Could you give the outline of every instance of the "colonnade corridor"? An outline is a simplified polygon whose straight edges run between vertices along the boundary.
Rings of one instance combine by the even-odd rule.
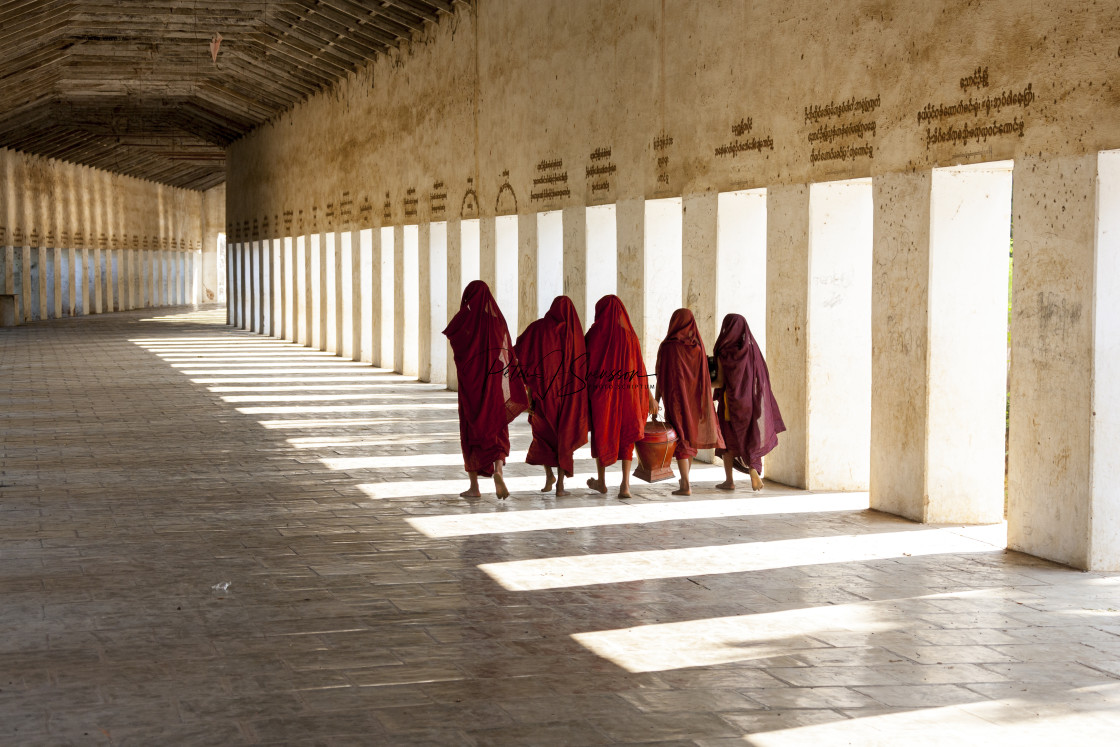
[[[35,322],[0,333],[0,742],[148,744],[320,743],[341,744],[906,744],[1040,743],[1076,735],[1081,743],[1105,743],[1120,726],[1120,575],[1081,572],[1003,549],[1003,528],[923,525],[869,510],[867,494],[797,491],[770,485],[761,493],[720,493],[718,467],[696,466],[691,498],[671,498],[672,483],[634,484],[634,498],[624,502],[580,488],[593,463],[581,451],[568,499],[540,494],[541,474],[523,463],[530,432],[523,418],[512,425],[508,501],[464,500],[455,393],[432,384],[280,340],[228,328],[224,307],[180,308]]]

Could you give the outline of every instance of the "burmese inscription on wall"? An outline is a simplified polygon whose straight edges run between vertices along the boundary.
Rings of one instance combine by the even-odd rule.
[[[442,218],[446,212],[446,208],[447,192],[443,180],[437,180],[433,184],[428,196],[429,202],[430,212],[433,218]]]
[[[713,154],[717,157],[737,157],[740,153],[753,154],[774,150],[774,141],[771,134],[753,133],[754,124],[753,117],[741,117],[738,121],[732,124],[730,128],[733,139],[729,142],[716,147]]]
[[[986,142],[991,138],[1008,137],[1023,137],[1025,132],[1025,113],[1036,97],[1029,82],[1022,88],[1006,88],[997,92],[989,92],[989,71],[987,66],[978,66],[972,73],[959,79],[958,86],[961,92],[954,100],[926,104],[917,114],[917,123],[924,126],[924,137],[927,150],[936,145],[947,144],[964,146]]]
[[[652,142],[652,147],[655,159],[656,193],[668,192],[670,186],[670,154],[674,141],[673,136],[663,131]]]
[[[810,104],[804,108],[804,122],[810,129],[806,139],[811,148],[810,157],[811,164],[839,161],[846,162],[873,158],[874,154],[877,125],[874,115],[882,102],[879,94],[873,97],[858,98],[854,96],[839,102],[829,100],[828,104]]]
[[[570,196],[570,190],[568,184],[568,173],[563,167],[563,160],[559,158],[547,158],[541,160],[536,166],[537,174],[533,181],[533,188],[530,194],[531,201],[550,202]]]
[[[588,164],[585,168],[585,177],[587,181],[587,193],[589,201],[596,202],[603,202],[609,200],[613,192],[612,188],[617,167],[612,161],[612,147],[596,147],[590,154]]]

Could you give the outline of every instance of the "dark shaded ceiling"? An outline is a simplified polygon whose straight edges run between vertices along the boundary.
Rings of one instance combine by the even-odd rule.
[[[452,0],[5,0],[0,1],[0,146],[74,162],[181,187],[204,190],[225,182],[225,146],[317,91],[322,90],[452,10]],[[216,63],[210,54],[215,33],[221,36]]]

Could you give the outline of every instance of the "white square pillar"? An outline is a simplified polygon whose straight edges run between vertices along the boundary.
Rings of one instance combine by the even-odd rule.
[[[533,321],[539,318],[538,309],[538,213],[518,215],[517,238],[518,247],[517,268],[519,281],[518,286],[518,328],[510,333],[515,339]]]
[[[284,339],[295,342],[297,337],[296,326],[297,295],[299,288],[295,285],[296,267],[295,243],[293,237],[285,236],[282,241],[282,258],[283,266],[282,289],[283,317],[283,328],[280,336]]]
[[[417,292],[418,296],[417,343],[417,378],[422,381],[431,381],[431,315],[430,310],[432,298],[431,269],[430,265],[431,223],[422,223],[418,226],[417,237]]]
[[[616,204],[617,294],[626,308],[635,332],[640,340],[645,340],[645,303],[647,268],[645,240],[645,200],[640,198],[621,200]],[[594,320],[593,316],[583,320],[586,330]]]
[[[295,238],[295,269],[294,298],[293,305],[295,313],[293,340],[302,346],[311,346],[311,273],[312,266],[310,253],[308,249],[308,236],[300,235]]]
[[[594,303],[599,299],[589,300],[587,292],[587,235],[586,208],[581,206],[565,207],[562,212],[563,230],[563,294],[569,297],[583,318],[587,317],[589,303],[593,317]]]
[[[380,284],[379,279],[375,281],[375,274],[379,269],[379,262],[375,262],[374,241],[379,237],[379,233],[373,229],[360,229],[359,234],[359,278],[358,282],[360,298],[359,312],[361,321],[359,360],[371,364],[375,361],[375,345],[379,337],[379,331],[375,331],[377,321],[375,311],[379,306],[379,299],[375,302],[375,294],[379,293]]]
[[[1117,214],[1120,209],[1120,170],[1115,152],[1052,159],[1029,157],[1016,161],[1014,176],[1014,262],[1012,304],[1008,494],[1008,546],[1017,550],[1089,570],[1120,570],[1120,494],[1118,490],[1117,427],[1120,398],[1117,340],[1118,305]]]
[[[390,226],[380,228],[380,271],[379,275],[380,285],[380,341],[378,349],[378,359],[376,365],[385,369],[396,369],[395,365],[396,303],[395,291],[396,285],[396,261],[395,257],[397,245],[394,228]]]
[[[429,261],[431,285],[430,294],[430,382],[438,384],[446,384],[448,380],[447,342],[442,333],[448,322],[448,222],[438,222],[430,224]]]
[[[718,318],[720,266],[718,260],[718,193],[708,192],[683,196],[683,217],[682,240],[683,262],[682,271],[682,306],[692,311],[707,351],[711,353],[718,335],[722,319]],[[741,271],[747,268],[726,268],[730,272]]]
[[[399,234],[401,250],[399,254],[400,278],[400,304],[401,318],[399,324],[400,336],[398,343],[397,369],[403,374],[414,377],[418,375],[419,337],[419,233],[418,226],[414,224],[400,227]]]
[[[767,456],[765,465],[767,477],[783,484],[800,488],[808,487],[808,340],[810,265],[809,259],[810,193],[808,185],[780,185],[768,189],[767,194],[767,353],[766,358],[773,391],[787,429],[779,438],[778,446]]]
[[[339,313],[341,302],[341,266],[335,231],[325,232],[323,239],[324,262],[325,320],[324,349],[332,353],[339,353],[341,314]]]
[[[309,279],[311,296],[310,303],[310,347],[317,350],[325,349],[326,315],[326,281],[325,274],[326,264],[321,233],[316,232],[309,235],[309,246],[308,251],[310,267]]]
[[[342,338],[340,348],[340,355],[350,360],[359,360],[361,324],[360,311],[360,273],[359,254],[353,240],[353,232],[348,229],[340,232],[338,236],[341,267],[340,279],[342,304],[340,325]]]

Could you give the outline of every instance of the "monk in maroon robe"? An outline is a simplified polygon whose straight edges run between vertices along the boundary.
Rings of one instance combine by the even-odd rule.
[[[618,461],[622,461],[622,483],[619,490],[619,498],[630,498],[629,481],[634,444],[643,437],[647,412],[656,415],[657,404],[648,388],[646,371],[637,336],[633,329],[622,301],[616,295],[606,295],[598,301],[595,308],[595,320],[586,335],[587,365],[586,382],[590,409],[591,451],[596,460],[598,477],[587,481],[589,488],[606,494],[605,468]]]
[[[680,308],[673,313],[666,338],[659,347],[656,365],[656,399],[664,401],[667,421],[672,425],[677,435],[675,455],[681,475],[679,488],[673,495],[691,495],[689,473],[692,459],[700,449],[724,447],[713,405],[711,383],[705,348],[691,310]]]
[[[719,404],[719,421],[726,448],[715,452],[723,459],[726,481],[715,487],[729,491],[735,488],[732,470],[737,457],[748,465],[754,491],[762,489],[762,458],[778,444],[777,434],[786,430],[771,388],[768,371],[763,355],[743,316],[736,314],[727,314],[713,351],[718,361],[715,397]]]
[[[531,404],[529,418],[533,436],[526,458],[528,464],[543,466],[546,472],[546,483],[541,492],[549,492],[555,482],[557,496],[565,496],[564,479],[573,475],[574,467],[573,452],[588,441],[588,402],[584,387],[587,366],[583,328],[573,302],[566,296],[558,296],[545,316],[529,325],[519,337],[515,349]],[[552,467],[557,467],[558,477],[553,476]]]
[[[460,309],[443,332],[448,338],[453,351],[458,379],[458,403],[461,445],[465,467],[470,479],[470,488],[459,495],[463,497],[479,497],[478,476],[494,477],[497,496],[502,500],[510,495],[502,476],[502,467],[510,450],[508,424],[529,406],[522,381],[514,379],[517,368],[517,359],[504,317],[488,286],[481,280],[471,281],[464,291]]]

